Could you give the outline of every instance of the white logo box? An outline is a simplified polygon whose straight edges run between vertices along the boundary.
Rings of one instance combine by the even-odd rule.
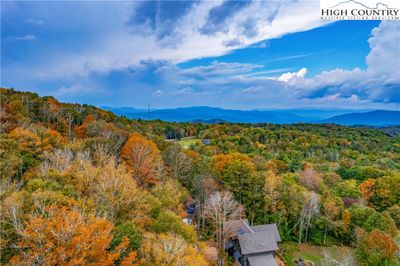
[[[321,19],[328,20],[400,20],[400,0],[320,0],[320,13]]]

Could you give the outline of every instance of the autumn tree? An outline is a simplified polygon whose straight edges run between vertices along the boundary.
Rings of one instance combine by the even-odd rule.
[[[375,195],[371,198],[371,202],[378,208],[381,210],[388,208],[395,204],[400,204],[400,176],[399,172],[394,174],[384,176],[377,179],[375,185]]]
[[[79,138],[83,138],[87,136],[87,127],[90,122],[95,120],[94,116],[92,115],[88,115],[85,119],[82,124],[74,128],[75,133]]]
[[[334,183],[336,183],[341,180],[341,178],[338,174],[334,173],[328,173],[323,176],[323,179],[326,185],[331,188],[332,187],[336,184]]]
[[[200,251],[199,248],[194,245],[187,243],[183,238],[170,233],[166,234],[154,235],[156,234],[147,233],[145,236],[144,242],[141,248],[141,251],[144,256],[145,261],[144,265],[149,266],[153,265],[168,266],[178,265],[195,266],[204,266],[208,265],[206,261]]]
[[[168,211],[161,211],[157,216],[154,221],[152,225],[153,230],[157,233],[173,233],[182,237],[187,241],[194,244],[197,240],[197,236],[193,226],[185,224],[180,216],[171,211],[167,210]]]
[[[351,212],[347,209],[345,209],[342,213],[342,219],[343,227],[346,234],[349,231],[352,217],[351,216]]]
[[[272,212],[277,212],[280,208],[279,202],[280,196],[278,189],[282,182],[282,177],[278,175],[276,175],[274,171],[270,170],[269,170],[263,174],[265,174],[265,180],[263,190],[265,198],[265,208],[271,211]]]
[[[118,262],[121,266],[126,265],[139,265],[136,252],[139,248],[141,244],[142,240],[142,233],[133,222],[125,222],[116,226],[113,234],[113,238],[110,244],[110,250],[116,250],[120,249],[120,255],[116,262],[118,265]],[[121,246],[123,248],[121,251]]]
[[[158,182],[161,166],[161,160],[160,153],[156,145],[153,141],[147,139],[141,135],[136,133],[131,135],[125,144],[122,149],[122,157],[124,161],[133,174],[133,176],[141,186],[150,186],[154,185]]]
[[[368,265],[378,265],[376,266],[385,265],[398,265],[397,254],[399,248],[395,240],[392,239],[390,235],[378,230],[373,231],[365,234],[357,244],[357,255],[361,261]]]
[[[174,143],[168,147],[163,153],[164,162],[169,166],[169,169],[171,173],[171,175],[174,179],[178,179],[182,181],[186,181],[187,177],[189,176],[192,165],[192,162],[190,157],[185,153],[180,145],[176,143]]]
[[[62,120],[64,123],[66,128],[67,134],[68,139],[71,140],[72,138],[72,130],[74,125],[80,116],[79,110],[75,107],[68,106],[61,109],[58,113],[61,114]]]
[[[303,171],[299,174],[299,178],[300,182],[310,190],[317,191],[319,188],[321,184],[322,179],[322,174],[315,170],[311,165],[307,164],[306,164]]]
[[[188,197],[188,192],[177,180],[171,179],[163,183],[158,184],[152,188],[151,193],[160,200],[163,209],[174,210],[180,210],[182,202],[184,202]]]
[[[349,198],[358,199],[361,195],[361,193],[358,188],[356,180],[352,179],[348,180],[346,180],[336,183],[333,189],[333,192],[339,196],[343,198]]]
[[[242,208],[236,201],[233,196],[231,192],[227,191],[219,191],[211,194],[208,198],[206,202],[205,209],[205,216],[209,219],[213,226],[215,234],[218,252],[219,252],[219,265],[223,265],[224,249],[224,245],[228,234],[227,229],[223,226],[229,221],[234,220],[240,218]]]
[[[376,180],[374,179],[368,179],[364,181],[359,185],[359,189],[362,195],[362,198],[366,201],[368,201],[371,197],[375,195],[374,187],[375,187]]]
[[[211,169],[215,176],[221,179],[223,179],[227,168],[231,165],[234,165],[240,163],[245,163],[254,171],[254,167],[253,163],[251,159],[248,155],[236,152],[235,153],[227,154],[220,154],[214,155],[211,159]]]
[[[102,167],[91,167],[93,172],[97,172],[96,178],[91,185],[93,188],[92,197],[95,201],[98,212],[113,221],[130,218],[131,219],[135,218],[137,220],[144,219],[146,216],[146,212],[151,209],[146,202],[146,193],[137,187],[135,180],[131,178],[125,167],[122,165],[116,165],[115,161],[111,159]]]
[[[393,237],[396,237],[398,233],[398,230],[395,223],[391,217],[390,216],[388,212],[385,211],[381,213],[375,212],[366,219],[362,226],[365,230],[370,231],[377,229],[390,235]]]
[[[31,216],[21,234],[21,239],[17,245],[19,249],[18,254],[11,259],[10,264],[15,265],[113,265],[113,262],[119,257],[119,252],[111,252],[107,249],[112,239],[111,233],[114,227],[107,219],[98,218],[91,214],[85,215],[74,209],[60,208],[50,208],[45,216]]]

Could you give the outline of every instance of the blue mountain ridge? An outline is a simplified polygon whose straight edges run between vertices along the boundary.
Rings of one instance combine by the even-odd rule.
[[[320,121],[322,123],[332,123],[344,125],[364,125],[379,126],[400,125],[400,111],[377,110],[363,113],[353,113],[340,115],[336,116]]]
[[[329,110],[307,109],[302,110],[298,109],[284,110],[235,110],[204,106],[187,107],[170,109],[155,109],[149,110],[126,107],[109,107],[105,106],[104,109],[111,111],[118,115],[134,119],[155,120],[161,120],[173,122],[187,122],[210,123],[230,122],[233,123],[264,123],[287,124],[303,122],[306,123],[333,123],[343,125],[362,125],[375,126],[400,125],[400,111],[374,110],[375,111],[365,110]]]

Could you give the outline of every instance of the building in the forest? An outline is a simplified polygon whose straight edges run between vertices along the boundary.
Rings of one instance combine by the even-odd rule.
[[[202,144],[206,145],[210,145],[211,141],[210,139],[202,139]]]
[[[281,266],[286,265],[283,259],[278,252],[279,248],[278,245],[281,241],[281,239],[276,224],[268,224],[252,226],[249,225],[248,220],[236,220],[225,223],[224,230],[229,236],[229,238],[225,245],[225,248],[229,255],[233,256],[237,265],[248,266]]]

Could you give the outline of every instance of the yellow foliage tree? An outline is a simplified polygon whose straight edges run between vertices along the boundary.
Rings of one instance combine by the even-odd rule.
[[[200,252],[199,248],[193,245],[189,244],[182,238],[173,234],[166,234],[156,235],[149,233],[145,235],[145,239],[141,248],[142,254],[144,254],[145,260],[144,266],[145,265],[172,266],[173,265],[198,266],[208,265],[208,264],[204,257]]]

